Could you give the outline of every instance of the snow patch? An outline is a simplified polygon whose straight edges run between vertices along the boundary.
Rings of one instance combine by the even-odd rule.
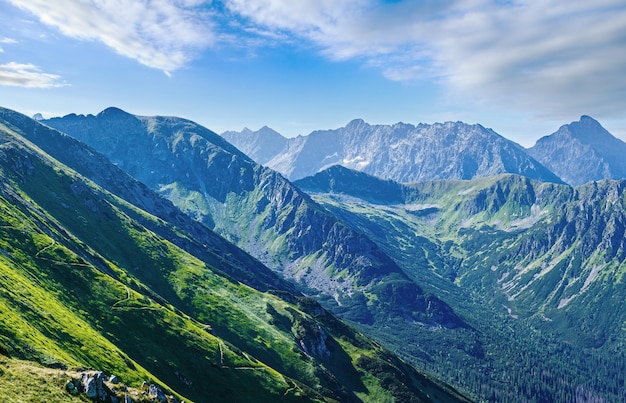
[[[458,192],[457,195],[461,196],[470,194],[471,193],[475,191],[477,187],[475,186],[469,188]]]
[[[564,298],[560,300],[557,308],[560,309],[564,307],[569,304],[572,300],[581,295],[588,287],[597,277],[602,270],[606,265],[602,265],[594,266],[591,270],[584,283],[580,291],[570,297]]]
[[[503,304],[502,305],[507,311],[509,316],[514,319],[518,319],[518,315],[512,314],[512,309],[509,307]]]
[[[370,164],[372,162],[361,156],[357,156],[351,159],[345,157],[342,161],[342,165],[358,170],[362,170]]]
[[[518,230],[531,228],[535,224],[546,214],[547,214],[547,210],[542,210],[538,205],[534,204],[531,207],[530,215],[526,217],[511,221],[507,228],[502,229],[507,232],[512,232]]]
[[[404,204],[405,211],[406,210],[410,212],[415,212],[430,209],[441,209],[441,206],[437,204],[406,204],[405,206]]]

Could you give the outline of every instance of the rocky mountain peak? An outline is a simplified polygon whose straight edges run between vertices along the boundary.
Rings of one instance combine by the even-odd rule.
[[[601,144],[607,141],[613,141],[613,136],[605,129],[601,125],[598,121],[587,115],[582,115],[580,120],[560,127],[559,132],[565,132],[573,138],[587,144]]]
[[[232,131],[222,132],[221,137],[236,147],[259,164],[264,164],[281,151],[285,145],[287,139],[275,130],[267,126],[264,126],[256,131],[254,131],[246,127],[240,132]]]
[[[626,161],[623,157],[626,153],[626,143],[615,137],[603,127],[598,121],[587,115],[582,115],[579,120],[562,126],[554,133],[539,139],[535,145],[528,150],[529,154],[545,165],[567,182],[573,185],[579,185],[593,180],[626,178]]]
[[[351,121],[346,125],[346,129],[348,129],[353,130],[363,128],[364,126],[368,126],[370,125],[363,120],[364,119],[358,118]]]
[[[242,135],[224,134],[226,138],[257,162],[276,170],[289,179],[295,180],[310,176],[333,165],[339,165],[385,179],[407,182],[436,179],[469,179],[507,173],[519,174],[544,181],[560,182],[559,178],[529,156],[521,146],[478,124],[469,125],[459,121],[453,122],[414,125],[400,122],[392,125],[370,125],[362,119],[354,119],[345,126],[334,130],[319,130],[304,136],[282,140],[279,144],[269,142],[258,132],[246,139]]]

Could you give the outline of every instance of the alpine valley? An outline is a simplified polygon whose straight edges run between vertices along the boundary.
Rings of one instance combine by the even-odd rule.
[[[96,115],[72,115],[40,121],[0,108],[0,232],[0,394],[29,396],[17,401],[83,401],[87,397],[108,401],[271,401],[380,401],[609,402],[626,401],[626,287],[626,184],[620,151],[626,146],[588,116],[564,126],[528,150],[482,126],[459,123],[372,125],[356,119],[343,128],[287,139],[270,129],[217,134],[193,122],[177,117],[144,117],[110,107]]]

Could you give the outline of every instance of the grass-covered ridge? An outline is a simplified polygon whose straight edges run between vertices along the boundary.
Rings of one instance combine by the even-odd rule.
[[[15,120],[0,125],[0,354],[61,368],[91,367],[118,376],[125,383],[138,388],[143,381],[154,382],[185,401],[324,401],[463,400],[456,392],[427,378],[379,346],[341,323],[312,301],[292,293],[290,288],[262,292],[231,277],[257,267],[258,263],[230,249],[210,254],[200,250],[192,234],[133,206],[46,155],[22,136]]]

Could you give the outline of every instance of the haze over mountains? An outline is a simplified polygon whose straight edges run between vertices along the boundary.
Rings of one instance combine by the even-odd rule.
[[[337,164],[382,178],[405,182],[439,179],[472,179],[506,173],[518,174],[534,179],[558,183],[564,182],[574,185],[602,179],[620,179],[626,177],[626,143],[614,137],[592,118],[583,115],[580,121],[563,126],[556,132],[539,140],[535,146],[527,149],[480,125],[470,125],[460,122],[412,125],[401,123],[393,125],[370,125],[360,120],[354,120],[344,127],[334,130],[313,131],[310,135],[287,139],[266,127],[258,131],[226,132],[222,134],[227,140],[245,152],[256,161],[280,172],[291,180],[299,179],[316,173]]]

